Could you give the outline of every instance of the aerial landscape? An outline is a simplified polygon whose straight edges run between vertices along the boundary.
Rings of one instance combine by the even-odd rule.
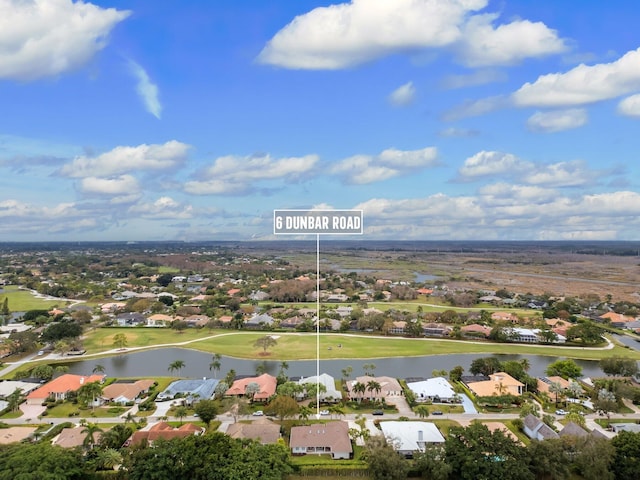
[[[640,192],[639,186],[640,50],[636,33],[640,11],[635,2],[447,0],[279,0],[151,2],[140,0],[0,0],[0,479],[218,479],[269,480],[370,479],[637,480],[640,470]]]

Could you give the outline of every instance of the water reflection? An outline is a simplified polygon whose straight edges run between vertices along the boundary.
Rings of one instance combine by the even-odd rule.
[[[267,372],[276,376],[281,367],[281,362],[276,360],[246,360],[222,356],[220,372],[212,372],[209,368],[212,358],[211,354],[180,348],[164,348],[126,354],[111,357],[78,361],[69,364],[70,373],[89,374],[97,364],[102,365],[107,375],[121,377],[166,376],[176,375],[169,371],[169,365],[176,360],[182,360],[185,365],[179,376],[192,378],[222,376],[232,369],[239,375],[253,375],[260,364],[264,363]],[[355,360],[320,360],[320,372],[329,374],[337,378],[342,376],[342,369],[351,366],[353,370],[352,377],[364,374],[364,364],[375,364],[374,375],[386,375],[398,378],[419,377],[430,377],[433,370],[438,369],[450,370],[457,365],[463,366],[466,373],[474,359],[489,356],[486,354],[453,354],[446,355]],[[502,361],[528,359],[531,365],[530,374],[534,376],[542,376],[549,363],[556,361],[557,357],[533,355],[494,355]],[[304,360],[302,361],[287,361],[288,367],[286,373],[290,376],[311,376],[316,374],[316,360]],[[598,376],[603,375],[597,361],[577,360],[585,376]]]

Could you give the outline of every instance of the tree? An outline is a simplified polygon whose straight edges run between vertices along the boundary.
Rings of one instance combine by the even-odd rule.
[[[52,324],[45,329],[42,334],[41,339],[45,342],[53,343],[63,339],[74,338],[79,337],[82,333],[82,327],[77,323],[73,321],[65,321]]]
[[[26,397],[23,392],[21,388],[16,388],[11,394],[7,396],[6,401],[7,399],[7,407],[12,413],[18,410],[20,405],[25,399]]]
[[[218,353],[214,353],[212,356],[212,360],[209,365],[209,370],[214,372],[214,378],[216,378],[216,372],[219,372],[221,368],[221,360],[222,356]]]
[[[405,459],[394,450],[393,446],[389,444],[384,436],[377,435],[369,437],[366,441],[364,449],[363,456],[368,465],[371,475],[374,480],[406,480],[409,466]]]
[[[289,366],[288,362],[287,361],[283,361],[280,363],[280,367],[278,375],[278,379],[282,379],[284,381],[288,380],[287,379],[286,372],[288,370]]]
[[[99,373],[103,373],[105,372],[105,368],[104,366],[100,364],[96,364],[92,370],[92,373],[95,374]]]
[[[277,340],[271,336],[270,335],[266,335],[257,339],[254,343],[254,347],[259,347],[263,349],[263,354],[266,354],[269,348],[277,345]]]
[[[125,424],[116,424],[111,428],[102,433],[100,437],[99,444],[100,448],[105,449],[120,449],[127,439],[132,435],[133,431],[131,427]]]
[[[42,364],[33,368],[30,373],[31,377],[38,378],[44,380],[50,380],[53,376],[53,367],[49,365]]]
[[[245,394],[252,402],[254,397],[260,390],[260,385],[255,382],[251,382],[246,386],[245,390]]]
[[[343,382],[346,382],[350,377],[353,371],[353,367],[352,366],[348,366],[344,368],[341,371]]]
[[[528,470],[526,450],[519,443],[507,436],[500,429],[492,432],[482,423],[473,423],[467,427],[451,427],[444,446],[444,459],[452,468],[452,477],[461,480],[492,479],[511,480],[533,480],[533,474]]]
[[[265,361],[261,361],[263,362],[260,362],[256,365],[255,370],[257,376],[263,375],[267,370],[267,365]]]
[[[47,442],[29,444],[16,443],[18,442],[0,447],[0,480],[62,480],[81,480],[93,477],[90,467],[84,460],[81,452],[76,449],[70,449],[54,446]]]
[[[178,418],[180,421],[181,426],[184,418],[188,415],[188,411],[187,407],[183,405],[180,405],[175,408],[174,413],[174,417]]]
[[[123,461],[123,455],[116,449],[112,448],[108,448],[100,451],[97,457],[97,463],[100,469],[105,470],[110,470],[117,469],[119,465],[121,465]]]
[[[93,448],[96,443],[96,434],[104,432],[98,425],[93,423],[88,423],[81,431],[81,433],[85,434],[85,438],[83,440],[83,446],[89,450],[93,449]]]
[[[82,385],[77,391],[77,397],[80,402],[85,406],[91,404],[93,410],[95,407],[95,405],[98,398],[102,393],[103,389],[102,385],[98,382],[90,382]]]
[[[564,387],[558,382],[551,382],[549,385],[549,392],[554,394],[555,396],[555,403],[557,407],[558,403],[559,396],[564,394]]]
[[[236,371],[234,369],[230,369],[226,376],[225,375],[224,384],[225,382],[228,386],[232,386],[235,380],[236,375]]]
[[[604,373],[608,375],[621,376],[632,376],[639,372],[637,362],[635,359],[623,357],[615,356],[614,357],[604,358],[600,360],[599,364]]]
[[[194,410],[201,420],[205,423],[208,429],[212,420],[215,419],[218,412],[218,408],[217,404],[214,400],[205,399],[198,401],[195,405]]]
[[[442,445],[434,444],[426,444],[423,452],[418,452],[414,453],[414,463],[416,468],[421,474],[423,478],[427,478],[430,480],[448,480],[452,469],[450,465],[443,460],[444,456],[444,449]]]
[[[214,395],[215,398],[219,398],[223,397],[226,392],[229,388],[229,385],[224,381],[219,381],[215,388]]]
[[[464,369],[463,367],[458,365],[453,368],[449,373],[449,379],[453,382],[458,382],[462,379],[461,378],[464,373]]]
[[[621,431],[610,441],[615,450],[611,469],[616,480],[633,480],[637,479],[640,468],[640,433],[625,431]]]
[[[168,371],[172,372],[177,371],[179,376],[181,370],[185,367],[186,363],[182,360],[176,360],[169,364]]]
[[[616,397],[614,393],[604,388],[603,388],[598,391],[597,397],[594,403],[595,408],[600,411],[607,415],[611,412],[617,410],[617,401]]]
[[[446,377],[447,375],[447,371],[444,369],[435,369],[433,370],[432,371],[432,377]]]
[[[281,422],[286,418],[293,417],[299,413],[299,408],[298,404],[292,397],[285,395],[277,395],[274,400],[270,402],[268,406],[268,410],[277,416]]]
[[[359,394],[358,397],[358,401],[360,402],[365,393],[367,388],[366,384],[356,381],[351,386],[351,391],[355,394]]]
[[[378,395],[382,389],[381,385],[378,381],[374,380],[370,380],[366,385],[366,390],[370,391],[371,392],[376,392]]]
[[[574,361],[570,359],[563,360],[558,360],[548,365],[545,373],[549,376],[559,376],[565,379],[574,378],[579,378],[582,374],[582,368]]]
[[[533,440],[528,446],[527,451],[529,458],[529,469],[534,475],[536,479],[543,480],[565,480],[570,478],[570,464],[566,454],[562,440],[558,439],[548,439],[541,441]]]
[[[614,455],[614,448],[609,440],[595,437],[589,435],[575,439],[575,452],[572,457],[573,461],[573,465],[579,475],[585,480],[613,480],[615,478],[610,470],[610,466]]]
[[[414,412],[422,419],[427,418],[429,415],[429,409],[427,405],[420,405],[416,407],[415,406]]]
[[[482,357],[476,359],[472,361],[469,371],[470,371],[472,375],[481,375],[488,376],[496,372],[501,370],[501,362],[497,358],[493,357]]]
[[[363,365],[363,369],[365,373],[366,376],[373,376],[373,372],[375,371],[376,367],[376,365],[372,363],[368,363]]]
[[[126,334],[122,333],[118,333],[113,336],[113,344],[114,348],[119,349],[123,349],[127,347],[128,342]]]

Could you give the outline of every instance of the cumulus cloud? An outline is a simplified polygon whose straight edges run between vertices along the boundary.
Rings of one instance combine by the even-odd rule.
[[[91,177],[106,177],[136,171],[153,171],[169,169],[181,165],[184,161],[190,146],[183,143],[173,140],[163,144],[141,145],[133,147],[127,146],[119,146],[110,151],[95,157],[78,156],[72,162],[65,165],[59,171],[60,175],[74,178]]]
[[[541,240],[562,239],[620,239],[637,228],[640,211],[640,193],[624,191],[573,197],[560,196],[551,191],[534,187],[496,184],[486,188],[479,196],[450,196],[441,193],[422,198],[406,199],[374,198],[353,207],[362,209],[367,220],[365,230],[368,237],[379,238],[392,238],[399,236],[403,238],[466,239],[537,239]]]
[[[392,105],[397,106],[406,106],[411,104],[415,101],[416,95],[416,90],[412,81],[402,85],[392,92],[389,96],[389,100]]]
[[[329,173],[343,178],[346,183],[357,184],[367,184],[377,182],[426,168],[436,166],[438,161],[438,153],[436,147],[428,147],[423,149],[410,151],[403,151],[395,149],[386,149],[377,156],[357,155],[343,160],[334,165],[329,171]]]
[[[167,196],[159,197],[154,203],[142,203],[130,206],[128,210],[130,214],[152,219],[186,219],[194,217],[191,205],[183,205],[176,201],[172,198]]]
[[[636,117],[640,117],[640,94],[636,94],[628,97],[619,102],[617,110],[620,114],[627,116]]]
[[[107,44],[108,35],[115,26],[130,15],[130,11],[121,11],[111,8],[102,8],[91,3],[75,2],[71,0],[0,0],[0,78],[23,80],[32,80],[44,77],[53,76],[78,68],[86,63]]]
[[[594,182],[605,173],[603,172],[592,170],[582,161],[561,162],[550,164],[536,163],[524,160],[512,154],[494,151],[481,151],[471,157],[467,158],[458,171],[457,181],[474,181],[488,177],[512,179],[524,184],[555,188],[562,187],[574,187]]]
[[[495,27],[491,25],[498,15],[472,15],[487,6],[488,0],[452,0],[445,2],[438,0],[353,0],[348,3],[316,8],[305,14],[298,16],[271,39],[258,56],[258,62],[294,69],[340,69],[350,67],[395,53],[416,52],[437,48],[453,49],[457,52],[459,61],[469,66],[509,65],[528,57],[536,57],[565,51],[564,42],[542,23],[522,20]]]
[[[275,159],[268,155],[241,156],[227,156],[216,159],[211,166],[207,168],[197,176],[201,179],[186,182],[184,188],[186,192],[201,195],[210,194],[214,195],[237,194],[245,193],[257,182],[273,180],[282,180],[288,182],[294,181],[311,172],[319,160],[318,155],[308,155],[301,157],[291,157]]]
[[[494,151],[480,151],[471,157],[467,158],[458,172],[460,179],[464,181],[470,181],[481,177],[502,175],[503,174],[513,175],[533,168],[533,164],[519,158],[512,154]]]
[[[580,127],[586,124],[588,120],[588,115],[585,109],[569,109],[546,112],[536,112],[527,120],[527,126],[531,131],[541,133],[553,133]]]
[[[157,85],[153,83],[145,70],[136,62],[129,60],[129,67],[132,73],[138,82],[136,88],[136,90],[144,105],[147,111],[160,120],[162,110],[162,106],[159,100],[159,91]]]
[[[86,177],[82,179],[80,183],[81,189],[84,193],[103,195],[119,195],[137,193],[140,189],[140,187],[137,180],[131,175],[121,175],[121,176],[110,178]]]
[[[515,105],[519,106],[550,107],[577,106],[615,98],[635,91],[640,90],[640,48],[629,52],[614,62],[589,66],[582,64],[564,73],[555,73],[540,76],[535,82],[525,84],[511,95]]]
[[[498,17],[497,13],[472,16],[464,27],[460,43],[457,49],[460,57],[464,64],[471,67],[478,67],[516,64],[527,58],[533,58],[562,53],[568,49],[563,39],[559,39],[555,31],[550,29],[544,23],[520,20],[494,27],[493,23]]]

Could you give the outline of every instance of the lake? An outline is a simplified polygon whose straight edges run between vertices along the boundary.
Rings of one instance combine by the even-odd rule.
[[[69,364],[71,374],[90,374],[97,363],[103,365],[108,376],[123,377],[153,377],[175,375],[168,370],[169,365],[176,360],[182,360],[186,366],[180,371],[180,376],[194,378],[215,376],[213,372],[208,369],[213,355],[193,350],[178,348],[162,348],[94,359],[80,360]],[[429,356],[387,358],[356,360],[320,360],[320,373],[327,373],[337,378],[342,378],[341,370],[348,366],[353,368],[352,378],[364,374],[363,364],[372,364],[376,366],[374,374],[401,378],[430,377],[433,370],[438,369],[450,370],[457,365],[464,367],[466,374],[473,359],[489,356],[486,354],[452,354]],[[217,377],[222,377],[232,368],[238,375],[254,375],[258,366],[263,360],[248,360],[222,356],[220,372],[215,372]],[[528,359],[531,365],[530,374],[534,376],[543,376],[548,364],[559,358],[536,355],[494,355],[502,361]],[[311,360],[287,361],[289,367],[286,373],[292,377],[308,377],[316,374],[316,360]],[[577,360],[576,362],[582,367],[584,376],[603,376],[597,361]],[[277,376],[281,362],[266,360],[266,372]]]

